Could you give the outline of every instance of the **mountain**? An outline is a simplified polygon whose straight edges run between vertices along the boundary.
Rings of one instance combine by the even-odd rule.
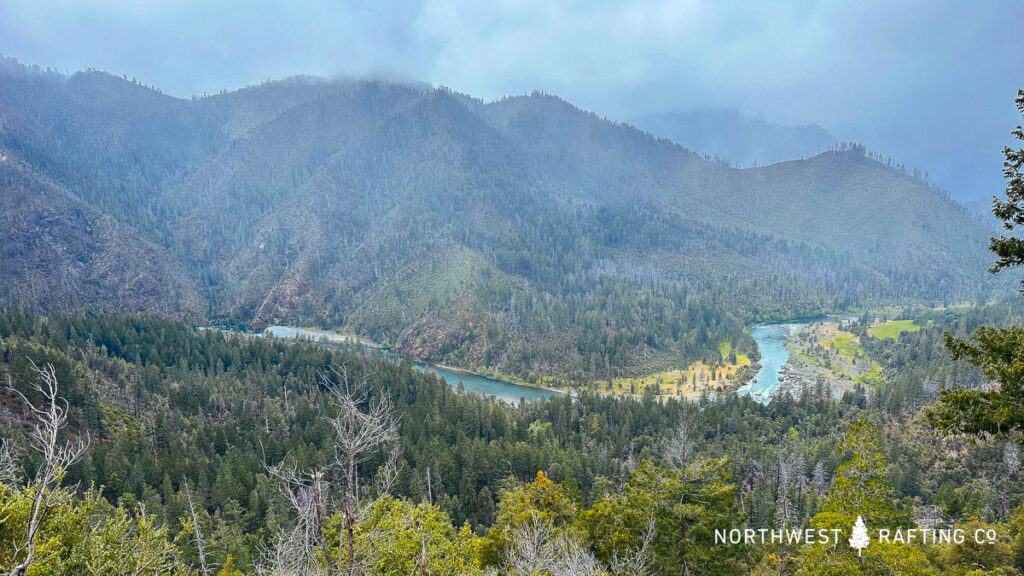
[[[165,250],[122,223],[90,206],[50,180],[35,173],[17,159],[0,152],[0,224],[0,259],[3,263],[0,302],[30,303],[47,310],[58,311],[90,310],[112,312],[129,310],[197,319],[204,317],[206,310],[183,265]]]
[[[5,196],[35,194],[34,201],[4,202],[3,219],[18,223],[5,238],[5,265],[0,271],[0,303],[66,311],[109,309],[251,323],[303,323],[354,330],[422,359],[520,374],[551,374],[580,379],[635,373],[719,357],[719,342],[728,341],[739,351],[755,351],[746,328],[752,321],[883,303],[950,302],[985,295],[988,229],[927,183],[868,158],[860,148],[833,150],[811,158],[744,170],[724,166],[670,141],[607,120],[541,92],[487,103],[441,88],[374,81],[295,78],[202,98],[179,100],[128,80],[93,71],[64,76],[26,68],[8,59],[0,67],[0,152],[14,168]],[[79,272],[56,279],[31,263],[39,261],[56,270],[78,261]],[[20,289],[31,269],[47,287],[44,295]],[[67,204],[88,217],[39,217]],[[106,223],[101,237],[88,235],[90,217]],[[116,274],[101,266],[116,260]]]
[[[748,166],[768,164],[781,161],[812,157],[840,143],[835,137],[818,125],[792,126],[783,126],[745,115],[735,110],[700,110],[689,112],[673,112],[645,115],[632,120],[635,125],[657,136],[667,138],[708,156],[724,159],[737,166]]]

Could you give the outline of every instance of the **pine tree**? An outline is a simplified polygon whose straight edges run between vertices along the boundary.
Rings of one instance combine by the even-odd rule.
[[[1009,231],[1018,226],[1024,226],[1024,165],[1024,149],[1014,150],[1005,146],[1004,151],[1004,175],[1008,182],[1005,190],[1006,200],[995,200],[993,212],[1004,224],[1005,229]],[[989,249],[999,257],[991,271],[996,272],[1004,268],[1012,268],[1024,264],[1024,239],[1003,236],[991,239]],[[1024,116],[1024,90],[1019,90],[1015,103],[1020,113]],[[1018,125],[1012,134],[1018,141],[1024,141],[1024,127]]]
[[[850,529],[849,547],[808,545],[799,558],[798,576],[847,576],[851,574],[927,574],[928,561],[919,547],[903,544],[879,542],[868,548],[867,522],[876,527],[894,528],[911,525],[911,520],[894,509],[895,491],[887,475],[886,463],[878,437],[877,428],[868,421],[860,421],[850,426],[849,435],[839,444],[839,451],[848,457],[836,470],[835,478],[822,511],[811,520],[811,525],[818,529]],[[858,553],[854,556],[851,549],[856,549]]]
[[[835,478],[828,494],[828,499],[817,519],[821,527],[847,527],[858,516],[867,516],[869,522],[877,526],[894,527],[906,519],[894,510],[892,504],[896,499],[895,489],[888,477],[886,463],[876,426],[869,421],[863,420],[851,425],[847,436],[837,448],[849,458],[835,471]]]

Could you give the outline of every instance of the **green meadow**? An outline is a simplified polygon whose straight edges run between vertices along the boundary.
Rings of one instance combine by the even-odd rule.
[[[921,329],[922,325],[914,324],[912,320],[894,320],[882,323],[873,327],[868,330],[868,335],[875,338],[882,339],[891,338],[897,341],[901,333],[906,332],[915,332]]]

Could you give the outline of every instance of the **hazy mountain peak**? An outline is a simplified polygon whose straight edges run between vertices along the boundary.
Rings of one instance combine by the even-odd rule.
[[[838,143],[837,139],[818,125],[790,126],[779,125],[746,115],[735,109],[717,109],[686,112],[669,112],[638,117],[633,121],[637,126],[658,136],[670,139],[700,153],[724,159],[738,166],[750,166],[813,156]]]

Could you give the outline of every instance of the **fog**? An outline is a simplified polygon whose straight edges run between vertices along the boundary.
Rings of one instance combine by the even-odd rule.
[[[1003,190],[1000,151],[1020,118],[1012,104],[1016,90],[1024,85],[1024,4],[1017,2],[827,2],[755,3],[709,2],[552,2],[548,1],[294,2],[123,0],[6,0],[0,4],[0,54],[65,72],[95,68],[132,77],[182,98],[298,74],[390,77],[431,82],[487,99],[539,89],[553,93],[610,118],[625,120],[659,112],[731,107],[778,124],[819,124],[841,139],[856,140],[911,167],[929,171],[938,184],[967,200],[989,197]]]

